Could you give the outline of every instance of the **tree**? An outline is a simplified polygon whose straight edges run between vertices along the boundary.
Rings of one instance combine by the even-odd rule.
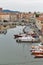
[[[39,17],[39,14],[36,13],[35,16],[38,17]]]
[[[39,17],[40,14],[36,12],[34,12],[35,16],[35,17]]]
[[[30,14],[31,14],[30,10],[29,13]]]

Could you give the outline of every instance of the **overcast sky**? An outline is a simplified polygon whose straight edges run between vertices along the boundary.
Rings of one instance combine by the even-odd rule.
[[[9,9],[19,11],[25,12],[24,11],[26,12],[31,11],[31,12],[38,11],[43,12],[43,0],[0,0],[0,7],[4,8],[5,9]]]

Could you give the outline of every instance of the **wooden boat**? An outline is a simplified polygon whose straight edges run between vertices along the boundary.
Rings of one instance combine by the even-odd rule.
[[[35,55],[34,59],[35,58],[43,58],[43,55],[39,54],[40,55]]]

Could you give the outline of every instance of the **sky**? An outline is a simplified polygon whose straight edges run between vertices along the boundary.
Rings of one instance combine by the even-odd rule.
[[[43,12],[43,0],[0,0],[0,7],[2,7],[4,9],[8,9],[17,11],[26,12],[30,12],[28,11],[35,12],[36,11]]]

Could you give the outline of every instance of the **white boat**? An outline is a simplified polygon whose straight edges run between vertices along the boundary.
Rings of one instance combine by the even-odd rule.
[[[34,35],[35,37],[35,34],[27,33],[21,33],[17,34],[14,34],[14,38],[23,37],[30,35],[33,37]]]
[[[23,36],[16,39],[17,42],[35,42],[37,40],[30,35],[27,36]]]
[[[31,53],[33,51],[39,50],[43,50],[43,43],[41,43],[36,46],[32,46],[31,51],[30,49]]]
[[[28,34],[20,33],[19,34],[15,34],[14,37],[15,38],[26,36]]]

